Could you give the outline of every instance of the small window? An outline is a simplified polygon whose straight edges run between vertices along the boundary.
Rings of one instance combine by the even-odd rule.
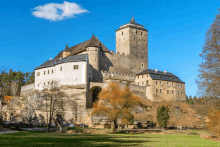
[[[76,79],[77,81],[77,78]]]
[[[44,75],[46,75],[46,71],[44,71]]]
[[[60,67],[60,71],[62,71],[62,67]]]
[[[157,86],[157,82],[156,80],[156,84]]]
[[[148,81],[146,81],[146,85],[148,85]]]
[[[144,85],[144,82],[142,82],[142,85]]]
[[[143,51],[143,48],[142,49]]]
[[[169,90],[167,90],[167,94],[169,94]]]
[[[174,87],[174,83],[172,83],[173,88]]]
[[[182,85],[181,83],[181,87],[182,89]]]
[[[38,86],[39,88],[39,83]]]
[[[169,86],[169,82],[167,82],[167,86]]]
[[[139,80],[139,75],[138,78]]]
[[[174,90],[172,90],[172,94],[174,94]]]
[[[73,69],[74,67],[74,70],[78,69],[78,65],[74,65]]]
[[[141,31],[141,37],[142,35],[143,31],[142,33]]]
[[[137,35],[137,30],[136,33]]]
[[[162,82],[160,80],[160,85],[162,85]]]
[[[148,75],[147,76],[148,78]]]
[[[178,94],[179,96],[179,92],[178,90]]]
[[[162,89],[160,89],[160,93],[162,93]]]
[[[139,81],[138,84],[139,86]]]
[[[53,73],[53,68],[51,71],[52,75]]]
[[[48,84],[49,86],[49,81]]]
[[[178,82],[178,86],[179,88],[179,84]]]
[[[122,30],[122,34],[123,36],[123,32]]]
[[[44,84],[45,86],[45,81]]]
[[[182,96],[182,92],[181,90],[181,94]]]
[[[143,74],[142,77],[143,79]]]
[[[49,71],[48,69],[48,75],[49,73],[50,69]]]
[[[156,93],[158,93],[158,89],[156,89]]]
[[[40,72],[37,72],[37,76],[40,76]],[[38,85],[38,87],[39,87],[39,86]]]

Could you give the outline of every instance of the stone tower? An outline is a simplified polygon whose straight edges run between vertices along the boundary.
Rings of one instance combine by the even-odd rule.
[[[135,22],[134,18],[132,17],[131,21],[128,23],[124,25],[120,26],[121,27],[117,30],[116,31],[116,53],[124,54],[126,55],[130,54],[132,56],[136,57],[140,59],[141,57],[144,61],[145,66],[143,67],[148,68],[148,30],[144,28],[145,27]]]
[[[93,82],[99,81],[99,69],[100,53],[100,46],[95,36],[94,35],[93,33],[91,40],[90,38],[90,41],[86,47],[87,47],[88,56],[89,60],[89,64],[92,66],[93,70],[93,77],[92,81],[95,81]]]

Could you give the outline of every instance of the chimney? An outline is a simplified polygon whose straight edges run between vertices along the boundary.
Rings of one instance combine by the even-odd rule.
[[[157,70],[159,69],[155,68],[155,72],[159,71]]]
[[[164,70],[164,73],[167,73],[167,70]]]

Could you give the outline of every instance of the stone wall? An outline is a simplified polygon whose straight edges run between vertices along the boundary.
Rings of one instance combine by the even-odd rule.
[[[35,83],[31,83],[33,84],[29,84],[21,87],[21,91],[20,96],[23,96],[31,94],[34,90]]]
[[[146,63],[146,62],[144,58],[138,58],[133,55],[118,54],[106,53],[101,57],[101,61],[100,70],[114,72],[126,74],[135,74],[140,72],[148,68],[148,65],[144,63]]]

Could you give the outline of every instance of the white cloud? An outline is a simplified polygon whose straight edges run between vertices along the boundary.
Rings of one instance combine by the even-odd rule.
[[[75,3],[72,3],[64,1],[65,2],[61,4],[57,3],[52,3],[46,4],[42,6],[38,6],[33,9],[34,11],[31,13],[36,17],[41,18],[53,21],[57,21],[62,20],[68,18],[74,17],[74,15],[84,13],[89,11],[85,9],[84,9],[79,5]]]

